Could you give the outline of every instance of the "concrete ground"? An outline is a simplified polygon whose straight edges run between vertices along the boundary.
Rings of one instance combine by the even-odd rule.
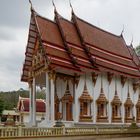
[[[17,139],[11,139],[13,140],[26,140],[24,139],[29,140],[110,140],[108,139],[113,140],[140,140],[140,137],[126,137],[120,138],[122,137],[116,138],[103,137],[89,136],[78,136],[76,137],[51,137],[37,138],[19,138],[21,139],[15,138]],[[9,140],[10,140],[10,139],[6,139]]]

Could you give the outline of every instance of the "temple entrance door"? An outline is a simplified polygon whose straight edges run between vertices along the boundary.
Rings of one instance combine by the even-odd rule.
[[[70,104],[66,103],[66,120],[69,120],[69,105]]]
[[[88,115],[88,104],[89,103],[85,102],[83,104],[83,115]]]
[[[68,121],[72,121],[72,105],[70,103],[66,103],[66,120]]]

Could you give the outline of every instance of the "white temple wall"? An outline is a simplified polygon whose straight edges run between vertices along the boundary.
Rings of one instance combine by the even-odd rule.
[[[101,88],[101,77],[102,76],[98,75],[94,89],[94,98],[93,96],[94,102],[94,123],[96,123],[97,110],[97,106],[96,101],[98,98],[100,94]]]
[[[74,118],[75,120],[73,121],[78,122],[79,122],[80,106],[79,99],[79,98],[82,93],[84,89],[84,85],[85,81],[84,78],[85,80],[85,76],[80,76],[80,79],[77,87],[75,93],[75,114]]]
[[[108,117],[109,123],[111,123],[112,115],[112,107],[111,103],[114,97],[115,93],[115,78],[113,77],[111,82],[109,86],[109,82],[108,81],[109,88],[108,92],[110,93],[108,93],[109,97],[107,97],[108,101],[109,101],[108,106],[109,106]],[[117,80],[117,82],[118,82],[118,81]]]
[[[139,89],[137,89],[133,96],[134,100],[134,109],[133,107],[134,111],[133,109],[135,118],[136,120],[136,106],[139,96],[139,91],[140,93]]]
[[[121,79],[119,75],[115,78],[114,75],[111,82],[109,86],[109,84],[107,76],[107,73],[103,73],[105,74],[102,74],[103,87],[104,93],[109,102],[107,106],[107,113],[109,121],[110,125],[111,124],[112,114],[112,107],[111,103],[114,97],[115,93],[115,81],[117,84],[117,93],[119,97],[122,102],[121,110],[121,114],[123,122],[124,122],[125,111],[124,110],[124,104],[127,98],[128,92],[128,79],[125,83],[123,87],[122,88]],[[87,89],[91,97],[93,97],[93,101],[91,105],[91,114],[93,117],[93,123],[96,123],[97,110],[97,106],[96,101],[98,98],[100,94],[101,86],[101,75],[99,74],[97,79],[96,82],[95,87],[93,83],[91,74],[87,74],[86,77],[86,81]],[[84,88],[85,80],[85,75],[81,75],[80,78],[79,82],[77,87],[75,87],[75,93],[74,95],[73,90],[73,85],[72,81],[69,81],[69,88],[70,92],[72,95],[73,96],[75,95],[74,100],[73,107],[73,116],[74,122],[79,122],[80,107],[79,98],[83,92]],[[62,79],[58,78],[56,83],[57,87],[57,94],[59,98],[62,98],[64,95],[65,94],[67,81],[65,81]],[[139,90],[136,91],[136,93],[134,93],[132,80],[129,79],[129,89],[130,97],[132,100],[134,104],[134,106],[133,113],[136,118],[136,111],[135,107],[136,103],[137,103]],[[64,120],[65,118],[65,111],[64,113]],[[62,108],[61,106],[60,108]]]

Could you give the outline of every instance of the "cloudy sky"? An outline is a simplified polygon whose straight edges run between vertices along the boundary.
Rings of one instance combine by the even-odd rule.
[[[26,83],[20,82],[21,73],[22,71],[22,67],[24,60],[25,48],[27,43],[27,39],[30,17],[30,6],[28,0],[0,0],[0,91],[7,91],[18,90],[19,88],[23,88],[27,89],[28,87]],[[136,46],[140,43],[140,0],[71,0],[76,15],[85,20],[99,27],[115,34],[120,35],[124,25],[124,37],[127,44],[130,44],[133,36],[133,45]],[[51,0],[32,0],[35,10],[40,14],[44,16],[53,20],[53,8]],[[58,11],[64,18],[71,19],[71,12],[69,4],[69,0],[54,0]]]

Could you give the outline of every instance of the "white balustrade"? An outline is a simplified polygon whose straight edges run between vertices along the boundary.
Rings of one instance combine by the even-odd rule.
[[[119,133],[124,134],[128,133],[129,129],[125,128],[118,127],[118,128],[95,128],[88,127],[90,128],[71,127],[67,128],[63,127],[43,128],[34,127],[30,128],[22,127],[23,126],[19,126],[17,127],[0,127],[0,138],[19,137],[32,137],[37,136],[35,137],[46,136],[65,136],[70,135],[68,136],[79,135],[84,135],[105,134],[117,134]],[[135,129],[130,133],[140,133],[140,129]]]

